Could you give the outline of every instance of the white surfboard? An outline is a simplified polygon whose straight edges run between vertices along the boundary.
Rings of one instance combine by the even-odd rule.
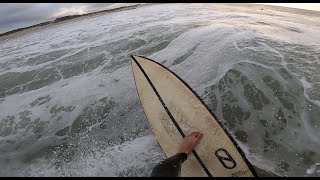
[[[189,155],[187,160],[182,164],[181,171],[181,176],[185,177],[192,176],[250,176],[257,176],[252,166],[246,158],[241,150],[223,126],[207,108],[189,86],[176,75],[172,72],[160,64],[152,60],[139,56],[132,56],[132,68],[137,90],[141,103],[150,126],[159,144],[168,158],[177,153],[177,147],[185,135],[194,130],[198,130],[202,131],[204,135],[200,142],[193,152]]]

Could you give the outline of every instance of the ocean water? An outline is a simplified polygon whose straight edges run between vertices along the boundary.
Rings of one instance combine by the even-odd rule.
[[[302,10],[282,11],[266,5],[263,10],[258,6],[218,4],[160,4],[140,7],[135,9],[82,18],[26,34],[18,38],[0,42],[0,176],[149,176],[153,166],[165,157],[149,127],[137,94],[130,62],[130,55],[141,55],[151,58],[167,67],[188,83],[232,134],[258,172],[258,176],[320,176],[319,164],[320,156],[320,16],[306,13]]]

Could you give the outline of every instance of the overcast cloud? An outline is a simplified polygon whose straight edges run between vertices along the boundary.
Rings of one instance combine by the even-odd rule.
[[[68,15],[81,14],[111,8],[130,5],[132,5],[135,3],[73,3],[32,3],[34,4],[28,3],[4,3],[0,5],[0,33],[2,33],[19,28],[25,27],[43,22],[50,20],[54,20],[55,18]]]

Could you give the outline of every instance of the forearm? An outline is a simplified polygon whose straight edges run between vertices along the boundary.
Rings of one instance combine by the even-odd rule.
[[[176,177],[180,176],[181,169],[181,165],[187,158],[187,154],[185,153],[177,153],[177,154],[166,159],[157,164],[154,168],[150,176],[153,177]]]

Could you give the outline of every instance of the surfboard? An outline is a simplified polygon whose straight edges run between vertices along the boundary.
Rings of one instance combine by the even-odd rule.
[[[158,143],[167,157],[175,155],[179,144],[188,133],[194,130],[200,130],[204,135],[200,142],[181,167],[181,177],[212,177],[217,176],[230,177],[249,177],[256,176],[256,173],[249,161],[246,158],[243,152],[232,137],[214,114],[212,114],[194,91],[179,77],[174,73],[162,65],[153,60],[140,56],[132,56],[131,65],[138,95],[145,114],[149,124],[156,138]]]

